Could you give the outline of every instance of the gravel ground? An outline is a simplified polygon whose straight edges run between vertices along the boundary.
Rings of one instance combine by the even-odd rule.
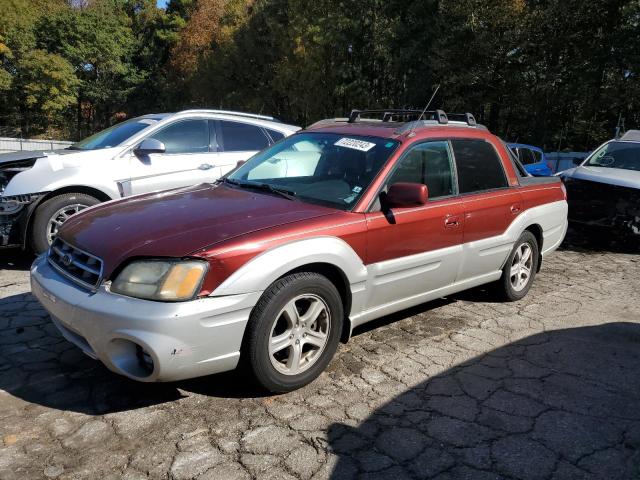
[[[171,384],[138,384],[112,374],[61,338],[29,291],[28,276],[29,257],[16,251],[0,251],[0,479],[60,478],[140,479],[144,478],[201,479],[448,478],[605,479],[640,478],[640,255],[611,248],[592,248],[575,240],[547,259],[528,297],[517,303],[496,303],[481,289],[444,299],[373,322],[342,346],[326,373],[306,388],[286,395],[261,396],[239,372]]]

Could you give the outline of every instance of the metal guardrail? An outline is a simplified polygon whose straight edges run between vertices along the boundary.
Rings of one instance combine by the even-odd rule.
[[[52,150],[66,148],[74,143],[69,141],[30,139],[26,139],[6,137],[0,137],[0,152],[6,152],[28,150]]]

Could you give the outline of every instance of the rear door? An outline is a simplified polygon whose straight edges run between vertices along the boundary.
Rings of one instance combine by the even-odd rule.
[[[130,182],[123,184],[125,195],[136,194],[215,181],[221,174],[222,170],[219,164],[219,155],[216,151],[215,140],[215,133],[212,129],[208,119],[189,119],[175,122],[151,134],[148,138],[154,138],[164,143],[166,149],[164,153],[153,154],[141,157],[131,154],[130,163]]]
[[[495,147],[489,141],[478,139],[452,139],[451,143],[454,155],[460,196],[464,210],[464,251],[457,281],[463,281],[490,274],[500,270],[513,245],[505,234],[506,230],[523,210],[523,201],[519,192],[509,185],[502,161]]]
[[[257,125],[238,121],[220,120],[215,120],[217,142],[220,154],[220,164],[223,174],[234,168],[239,161],[245,161],[274,142],[266,130]]]
[[[396,182],[424,183],[428,186],[429,199],[426,205],[408,208],[397,208],[384,212],[377,208],[366,214],[368,242],[367,267],[371,274],[371,288],[366,308],[371,309],[427,293],[452,284],[455,280],[461,256],[463,233],[463,209],[456,195],[455,177],[451,152],[447,141],[427,141],[411,146],[398,161],[394,170],[386,182],[383,192]]]

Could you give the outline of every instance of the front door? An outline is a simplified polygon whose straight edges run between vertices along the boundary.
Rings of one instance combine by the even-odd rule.
[[[387,212],[379,211],[366,214],[368,228],[367,259],[371,289],[365,309],[382,308],[399,302],[420,303],[420,298],[429,292],[451,285],[456,279],[462,247],[464,212],[457,194],[452,159],[448,141],[431,141],[415,144],[401,157],[387,182],[382,194],[394,183],[403,182],[421,183],[427,185],[429,198],[427,204],[419,207],[394,209]]]
[[[238,162],[247,160],[260,151],[270,145],[271,141],[264,129],[257,125],[236,121],[216,120],[218,145],[221,153],[220,163],[223,174],[237,166]]]
[[[219,178],[222,172],[219,160],[220,154],[215,151],[215,135],[211,135],[210,121],[203,119],[192,119],[175,122],[151,134],[149,138],[154,138],[164,143],[166,149],[164,153],[152,154],[141,158],[131,153],[130,162],[130,181],[122,183],[123,192],[126,196],[214,181]]]

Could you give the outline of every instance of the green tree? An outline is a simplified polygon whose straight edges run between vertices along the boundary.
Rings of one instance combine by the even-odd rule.
[[[22,110],[23,124],[23,133],[28,136],[34,125],[38,131],[51,130],[61,126],[63,119],[62,114],[76,102],[77,87],[79,82],[74,73],[72,65],[61,56],[41,50],[32,50],[21,57],[18,70],[14,84]]]
[[[73,66],[80,82],[76,107],[77,133],[81,136],[110,124],[114,115],[125,107],[130,95],[146,76],[133,62],[136,43],[131,26],[131,20],[125,11],[123,3],[113,0],[99,0],[82,9],[69,8],[58,13],[41,19],[37,28],[40,33],[38,43],[39,47],[67,59]]]

